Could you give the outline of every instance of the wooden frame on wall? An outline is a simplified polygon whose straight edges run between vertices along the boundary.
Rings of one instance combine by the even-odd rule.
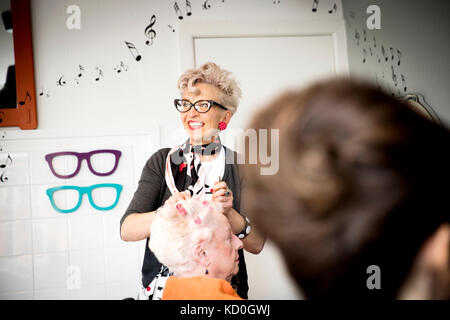
[[[32,38],[30,0],[12,0],[11,5],[13,29],[14,56],[15,62],[17,108],[3,108],[0,105],[0,127],[6,127],[17,126],[23,129],[37,129],[37,123],[36,97],[35,86],[33,54]]]

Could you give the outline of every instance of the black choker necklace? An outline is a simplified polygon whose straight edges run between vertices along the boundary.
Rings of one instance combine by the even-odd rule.
[[[183,152],[186,153],[190,152],[199,154],[205,156],[213,155],[219,152],[222,145],[221,144],[220,139],[216,139],[216,140],[208,144],[198,145],[191,145],[191,144],[187,142],[183,147]]]

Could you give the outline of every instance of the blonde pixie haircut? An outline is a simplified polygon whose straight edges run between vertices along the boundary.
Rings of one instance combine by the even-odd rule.
[[[218,65],[212,62],[208,62],[196,69],[190,69],[180,76],[177,86],[180,91],[187,91],[194,93],[198,93],[199,89],[195,87],[196,84],[202,82],[213,85],[219,89],[221,93],[220,100],[222,101],[216,101],[222,104],[230,111],[234,114],[237,110],[239,104],[239,100],[241,96],[241,90],[236,80],[231,77],[231,72],[220,68]]]
[[[213,234],[215,230],[217,221],[216,215],[220,214],[214,203],[197,199],[181,200],[175,205],[165,206],[157,210],[156,215],[151,227],[150,234],[149,248],[160,262],[168,267],[170,271],[177,275],[192,271],[196,265],[193,254],[195,245],[204,242],[209,243],[213,238]]]

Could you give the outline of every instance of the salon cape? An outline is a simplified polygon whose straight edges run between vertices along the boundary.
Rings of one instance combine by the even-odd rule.
[[[168,278],[164,288],[162,300],[243,300],[233,289],[231,285],[227,281],[222,279],[210,278],[203,276],[188,278],[183,278],[172,276]]]

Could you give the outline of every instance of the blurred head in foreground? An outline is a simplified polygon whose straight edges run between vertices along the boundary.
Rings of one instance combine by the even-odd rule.
[[[179,278],[202,276],[221,279],[229,281],[239,270],[239,260],[238,250],[243,247],[242,241],[233,234],[228,220],[215,205],[214,203],[197,199],[190,199],[177,202],[176,206],[164,206],[157,213],[152,225],[149,246],[159,261],[168,267]]]
[[[450,135],[448,131],[424,118],[400,101],[386,95],[370,85],[345,79],[322,81],[301,91],[287,92],[274,100],[254,117],[250,129],[279,129],[279,146],[271,145],[267,149],[279,148],[279,171],[274,175],[260,175],[262,163],[246,166],[247,183],[245,211],[259,229],[280,248],[292,276],[308,298],[362,298],[367,297],[445,299],[449,298],[449,211],[448,188],[441,185],[450,181]]]

